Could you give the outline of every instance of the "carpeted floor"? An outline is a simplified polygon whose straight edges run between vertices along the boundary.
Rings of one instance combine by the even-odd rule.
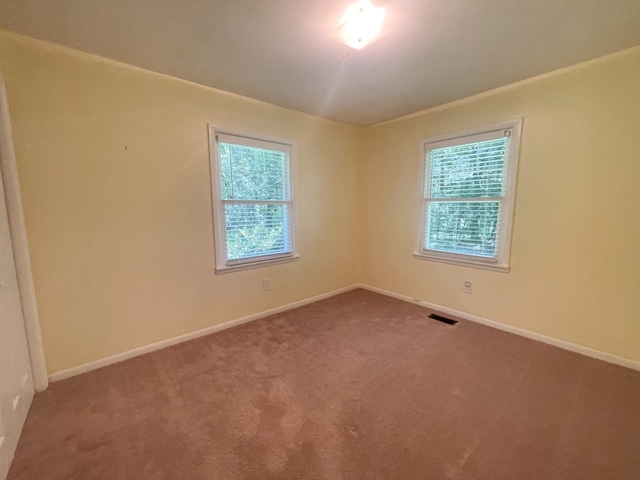
[[[252,480],[349,479],[588,480],[640,480],[640,372],[632,371],[469,322],[451,326],[430,320],[427,309],[365,291],[359,290],[63,381],[36,396],[8,479],[12,480],[127,479]]]

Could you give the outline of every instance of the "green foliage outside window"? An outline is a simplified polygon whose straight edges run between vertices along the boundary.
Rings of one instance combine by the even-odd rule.
[[[220,186],[224,208],[226,232],[227,258],[231,260],[289,252],[291,248],[288,229],[290,213],[288,203],[290,199],[289,172],[289,153],[226,143],[219,143],[220,167]]]
[[[428,201],[427,217],[425,237],[425,248],[439,251],[488,257],[496,257],[498,222],[500,215],[500,199],[503,195],[505,170],[504,166],[508,143],[508,136],[499,139],[430,150],[427,157],[428,165],[425,187]]]

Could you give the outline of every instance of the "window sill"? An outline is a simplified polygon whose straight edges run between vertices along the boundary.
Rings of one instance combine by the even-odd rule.
[[[290,256],[245,263],[236,264],[228,266],[216,267],[215,271],[215,275],[231,273],[237,271],[253,269],[279,264],[294,262],[298,261],[300,257],[295,254]]]
[[[467,267],[483,269],[504,273],[509,273],[510,269],[508,265],[504,265],[493,263],[487,263],[479,261],[475,261],[470,259],[446,257],[443,256],[431,255],[420,253],[413,253],[413,259],[439,262],[440,263],[444,263]]]

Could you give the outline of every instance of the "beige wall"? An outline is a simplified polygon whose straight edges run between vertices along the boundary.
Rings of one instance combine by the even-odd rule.
[[[363,163],[361,171],[364,250],[362,279],[364,283],[637,361],[640,360],[640,132],[640,51],[639,47],[617,55],[475,99],[365,130]],[[418,207],[419,140],[426,137],[495,123],[522,116],[523,126],[511,258],[512,271],[508,274],[413,259]],[[461,293],[464,280],[474,281],[473,295]]]
[[[147,72],[5,32],[0,32],[0,71],[6,81],[48,371],[55,372],[189,332],[337,289],[357,282],[359,262],[354,255],[357,232],[357,164],[359,156],[359,130],[350,127]],[[234,129],[293,140],[298,148],[294,174],[298,262],[215,276],[207,122]],[[272,291],[262,292],[262,278],[271,278]]]
[[[550,77],[377,127],[357,129],[126,66],[34,40],[0,31],[0,72],[6,80],[48,370],[54,372],[360,282],[635,360],[640,360],[640,257],[635,250],[640,243],[640,134],[640,48]],[[418,204],[419,140],[425,137],[518,118],[524,118],[510,273],[506,274],[412,259]],[[295,141],[298,151],[294,175],[299,262],[215,276],[207,123]],[[474,281],[473,295],[461,292],[463,280]],[[262,278],[271,278],[272,292],[262,292]]]

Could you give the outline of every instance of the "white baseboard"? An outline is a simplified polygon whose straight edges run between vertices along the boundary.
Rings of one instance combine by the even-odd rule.
[[[88,363],[50,374],[48,378],[51,383],[68,378],[164,348],[204,336],[236,326],[322,300],[352,290],[360,288],[404,301],[467,320],[528,338],[614,364],[640,371],[640,362],[618,356],[555,338],[498,322],[440,305],[420,300],[401,294],[364,284],[355,284],[343,288],[250,315],[227,322],[137,348]]]
[[[55,382],[85,373],[103,367],[117,363],[164,348],[201,337],[252,321],[299,307],[343,293],[358,288],[358,284],[346,287],[295,302],[216,325],[182,335],[157,342],[114,355],[74,367],[53,373],[48,376],[49,382]]]
[[[570,351],[607,362],[640,371],[640,362],[625,358],[573,343],[526,330],[498,322],[440,305],[435,304],[400,294],[364,284],[353,286],[428,308],[440,312],[511,333],[561,348]]]

